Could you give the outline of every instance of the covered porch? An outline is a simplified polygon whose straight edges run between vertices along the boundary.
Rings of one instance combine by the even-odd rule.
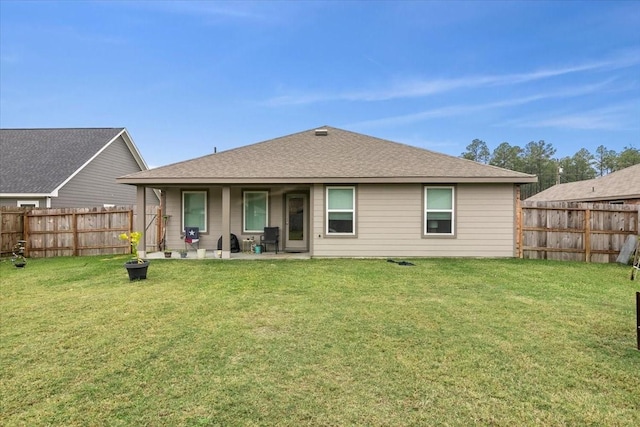
[[[265,259],[276,255],[276,247],[269,243],[262,253],[252,253],[247,250],[248,242],[260,245],[266,227],[276,227],[278,231],[277,257],[281,259],[311,255],[311,198],[315,188],[309,185],[263,185],[257,184],[201,185],[183,185],[151,186],[161,191],[162,224],[163,234],[161,248],[174,252],[172,257],[180,258],[179,250],[186,249],[193,251],[187,259],[196,259],[196,248],[206,249],[208,259]],[[185,227],[198,227],[199,237],[197,244],[185,244]],[[158,249],[140,245],[138,251],[149,259],[165,257],[163,252],[150,252]],[[146,185],[137,185],[137,206],[144,208],[146,204]],[[145,230],[144,218],[135,217],[134,230]],[[233,245],[236,240],[240,243],[240,251]]]

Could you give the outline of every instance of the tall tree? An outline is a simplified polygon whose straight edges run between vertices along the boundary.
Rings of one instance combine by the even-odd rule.
[[[503,142],[493,151],[489,163],[491,165],[516,171],[523,171],[523,166],[522,155],[523,151],[519,146],[512,146],[507,142]]]
[[[523,172],[538,175],[538,182],[533,194],[543,190],[552,186],[556,183],[557,175],[557,163],[553,158],[556,151],[550,143],[546,143],[543,139],[537,142],[531,141],[525,146],[523,156],[524,164],[524,168]]]
[[[470,160],[486,164],[489,160],[490,154],[487,144],[483,141],[479,139],[474,139],[466,148],[465,152],[461,154],[461,157]]]
[[[622,152],[620,152],[616,159],[615,170],[620,170],[634,165],[640,163],[640,150],[629,146],[625,146]]]
[[[592,166],[594,162],[594,156],[587,150],[583,148],[571,157],[565,157],[558,162],[562,172],[559,172],[559,182],[572,182],[595,178],[596,172]]]
[[[614,170],[617,156],[615,150],[609,150],[601,144],[596,150],[595,161],[595,166],[597,173],[601,176],[605,175],[609,173]]]

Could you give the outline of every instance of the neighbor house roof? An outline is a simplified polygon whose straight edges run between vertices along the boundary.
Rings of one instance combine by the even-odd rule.
[[[598,178],[555,185],[527,199],[529,201],[608,201],[621,200],[640,199],[640,164],[632,166]]]
[[[0,129],[0,194],[34,194],[47,195],[53,193],[76,174],[112,142],[122,135],[138,164],[145,169],[148,169],[125,128],[58,128],[56,129]]]
[[[317,128],[274,139],[149,170],[138,172],[117,179],[119,183],[157,185],[167,184],[262,183],[323,183],[406,182],[496,182],[523,183],[537,181],[535,176],[491,166],[403,144],[327,126]]]

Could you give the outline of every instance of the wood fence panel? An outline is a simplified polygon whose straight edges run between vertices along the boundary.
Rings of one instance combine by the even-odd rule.
[[[614,262],[628,235],[638,234],[639,208],[634,205],[614,205],[594,204],[529,202],[523,201],[521,205],[520,241],[522,246],[517,251],[523,258],[597,262],[605,263]]]
[[[30,257],[39,257],[130,254],[130,248],[126,241],[119,240],[120,234],[131,232],[134,223],[135,209],[130,207],[96,208],[21,209],[11,208],[1,208],[0,213],[2,256],[11,256],[11,251],[17,240],[26,240],[26,255]],[[158,206],[148,206],[145,213],[147,227],[144,233],[148,252],[158,250],[161,231],[160,212]]]
[[[63,208],[59,209],[34,209],[27,215],[28,227],[27,237],[28,235],[27,251],[31,257],[71,256],[78,255],[92,255],[103,254],[105,249],[110,249],[109,245],[105,245],[104,234],[113,231],[104,227],[104,217],[118,213],[106,208]],[[128,214],[126,210],[119,210],[120,214]]]
[[[23,220],[27,208],[7,207],[0,207],[0,257],[8,257],[12,255],[13,247],[17,244],[18,240],[24,240],[24,236],[23,232],[24,226]]]

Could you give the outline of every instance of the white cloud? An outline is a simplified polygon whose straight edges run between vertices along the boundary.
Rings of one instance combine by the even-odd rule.
[[[551,92],[535,94],[530,96],[501,100],[479,104],[455,105],[432,109],[406,115],[394,116],[350,124],[353,126],[383,126],[404,124],[436,118],[458,116],[491,109],[511,107],[528,104],[534,102],[554,98],[564,98],[580,96],[601,91],[609,85],[614,80],[610,79],[599,83],[581,86],[571,87],[561,90]]]
[[[283,95],[269,99],[266,104],[272,106],[297,105],[334,101],[382,101],[398,99],[417,98],[462,89],[473,89],[515,85],[572,74],[590,71],[624,68],[640,64],[640,54],[627,52],[612,59],[600,61],[588,62],[579,65],[544,69],[523,73],[496,75],[473,76],[449,79],[440,79],[424,80],[420,79],[406,80],[391,84],[389,88],[357,91],[348,91],[333,93],[304,93]]]
[[[507,122],[504,125],[516,127],[541,127],[586,130],[637,130],[640,128],[637,122],[638,108],[640,102],[636,101],[633,103],[619,104],[598,109],[571,113],[561,112],[554,112],[544,117],[532,118],[524,118]]]

